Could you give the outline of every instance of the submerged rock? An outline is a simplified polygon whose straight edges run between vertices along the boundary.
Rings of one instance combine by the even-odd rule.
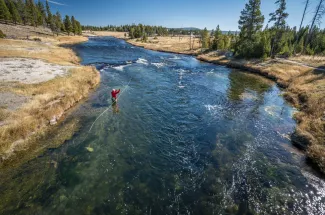
[[[94,150],[94,149],[90,147],[86,147],[86,148],[88,152],[93,152]]]

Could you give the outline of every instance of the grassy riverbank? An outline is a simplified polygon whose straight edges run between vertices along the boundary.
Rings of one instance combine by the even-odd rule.
[[[62,133],[53,131],[58,129],[55,125],[63,121],[69,110],[85,98],[87,98],[90,92],[99,84],[100,76],[97,70],[93,67],[79,65],[79,59],[73,51],[67,48],[60,47],[60,45],[77,43],[87,41],[87,37],[77,36],[63,36],[55,37],[49,36],[37,37],[33,36],[23,40],[19,39],[0,39],[0,65],[3,69],[0,75],[0,152],[2,166],[14,163],[11,161],[21,161],[37,155],[39,151],[49,146],[58,145],[69,139],[78,127],[76,120],[65,124],[67,129]],[[51,141],[41,141],[50,135],[52,139]],[[42,142],[43,145],[38,144]]]
[[[309,158],[325,173],[325,111],[325,71],[312,68],[308,66],[300,65],[293,62],[278,60],[268,60],[264,61],[258,60],[229,60],[224,57],[213,57],[205,55],[199,55],[198,59],[204,61],[228,66],[247,70],[267,77],[277,82],[280,86],[284,88],[284,97],[300,111],[294,115],[297,122],[297,126],[295,134],[292,135],[293,144],[300,148],[305,149]]]
[[[292,141],[294,145],[305,150],[308,158],[325,174],[325,95],[325,71],[322,69],[325,64],[325,58],[321,57],[311,57],[303,56],[286,59],[251,60],[237,59],[228,59],[224,56],[220,56],[205,54],[200,55],[199,43],[193,50],[189,50],[189,38],[183,38],[183,42],[179,42],[179,37],[158,37],[157,39],[149,38],[147,43],[134,40],[127,40],[131,44],[153,50],[185,54],[197,55],[197,59],[207,62],[245,70],[262,75],[273,80],[284,89],[284,98],[299,110],[294,116],[297,122],[296,132],[292,136]]]

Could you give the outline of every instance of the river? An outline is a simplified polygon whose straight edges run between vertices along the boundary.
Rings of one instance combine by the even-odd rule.
[[[79,118],[81,127],[72,139],[57,148],[48,149],[44,154],[19,167],[5,182],[0,180],[0,214],[192,214],[325,214],[325,181],[312,172],[305,164],[303,155],[292,147],[289,138],[295,127],[295,122],[292,117],[295,110],[285,102],[276,84],[264,78],[238,70],[201,62],[190,56],[156,52],[132,46],[124,41],[109,37],[94,37],[85,43],[79,44],[74,47],[84,64],[96,66],[101,74],[101,84],[88,101],[81,105],[68,118]],[[110,92],[112,88],[121,89],[118,105],[111,107]]]

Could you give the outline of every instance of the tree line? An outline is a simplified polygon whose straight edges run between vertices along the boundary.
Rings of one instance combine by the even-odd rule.
[[[301,22],[299,28],[295,27],[291,28],[286,21],[289,15],[286,11],[286,0],[276,0],[275,3],[277,7],[276,11],[269,14],[270,18],[265,28],[263,29],[265,18],[260,9],[261,0],[249,0],[242,12],[238,23],[240,31],[239,34],[223,34],[220,30],[219,26],[210,34],[205,28],[201,33],[202,48],[205,48],[215,50],[232,50],[236,56],[247,58],[263,58],[279,56],[290,56],[294,54],[305,54],[310,55],[321,54],[325,54],[325,29],[320,29],[318,25],[321,21],[325,12],[325,0],[318,0],[310,25],[304,26],[302,25],[305,20],[306,11],[308,11],[310,6],[310,0],[306,0]]]
[[[135,38],[145,38],[149,36],[167,36],[168,34],[168,30],[166,27],[158,26],[153,26],[140,24],[136,25],[137,24],[133,24],[131,25],[124,25],[118,26],[110,25],[102,27],[92,26],[86,25],[88,26],[82,26],[83,31],[84,30],[99,31],[111,31],[124,32],[128,32],[130,38],[134,39]]]
[[[100,26],[84,25],[86,26],[82,26],[83,31],[84,30],[93,31],[107,31],[124,32],[128,32],[131,27],[131,25],[124,25],[118,26],[114,25]]]
[[[137,25],[134,24],[130,25],[124,25],[118,26],[114,25],[100,26],[92,26],[90,25],[82,26],[83,31],[84,30],[97,31],[109,31],[124,32],[128,32],[131,38],[143,38],[144,35],[149,36],[166,36],[187,35],[200,35],[201,30],[199,29],[168,28],[160,26],[154,26],[139,24]]]
[[[11,23],[15,24],[20,24],[32,26],[36,27],[41,26],[50,28],[53,34],[66,33],[69,35],[72,33],[75,35],[82,35],[82,28],[80,22],[76,20],[74,16],[71,16],[71,19],[67,14],[62,21],[61,14],[57,11],[54,15],[52,12],[49,5],[49,1],[46,1],[45,5],[39,0],[36,4],[34,0],[0,0],[0,20],[5,22],[7,24]]]

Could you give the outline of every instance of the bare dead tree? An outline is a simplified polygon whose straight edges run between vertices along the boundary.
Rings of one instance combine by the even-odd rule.
[[[300,32],[302,28],[302,27],[305,17],[307,10],[310,5],[310,0],[306,0],[305,5],[305,6],[302,18],[299,29],[298,33],[299,32]],[[297,34],[296,37],[294,45],[294,52],[292,53],[295,53],[296,49],[296,45],[298,42],[299,37]]]
[[[306,0],[305,5],[305,6],[302,18],[299,29],[299,32],[301,30],[305,17],[307,10],[310,5],[310,0]]]
[[[306,48],[310,41],[310,39],[312,35],[314,28],[316,24],[320,25],[321,24],[321,20],[323,16],[325,13],[325,5],[324,7],[325,0],[319,0],[319,2],[314,13],[313,20],[312,18],[312,23],[309,29],[309,31],[307,37],[307,41],[306,39],[304,50],[306,50]]]

